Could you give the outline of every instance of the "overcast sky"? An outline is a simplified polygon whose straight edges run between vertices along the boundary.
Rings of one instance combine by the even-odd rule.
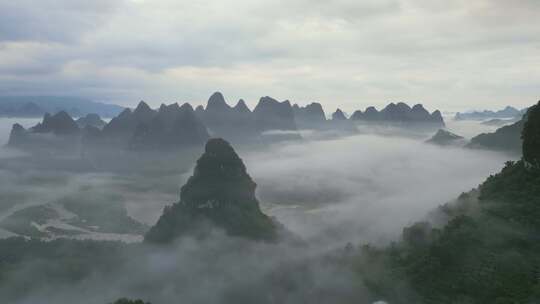
[[[521,107],[533,104],[540,98],[540,0],[263,0],[221,0],[199,1],[163,0],[0,0],[0,95],[74,95],[130,106],[143,99],[156,106],[162,102],[189,101],[194,104],[205,103],[211,93],[220,90],[231,104],[243,97],[252,108],[260,96],[268,95],[302,104],[319,100],[329,112],[339,106],[349,112],[370,105],[382,106],[391,101],[421,102],[430,109],[457,110],[501,107],[508,104]]]

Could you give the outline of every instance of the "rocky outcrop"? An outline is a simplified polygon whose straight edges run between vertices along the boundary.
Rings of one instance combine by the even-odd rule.
[[[262,132],[272,130],[297,130],[297,128],[292,107],[288,100],[281,102],[267,96],[261,98],[258,103],[253,112],[256,125],[258,130]]]
[[[7,145],[13,147],[19,147],[23,145],[27,142],[28,138],[28,131],[21,125],[17,123],[15,123],[12,127]]]
[[[256,129],[253,115],[243,100],[239,100],[236,106],[232,107],[227,104],[223,96],[220,92],[216,92],[209,98],[206,109],[202,108],[198,110],[197,114],[208,128],[211,136],[221,137],[236,143],[248,141],[259,135],[259,133]]]
[[[65,111],[61,111],[53,115],[46,113],[41,123],[38,123],[36,126],[32,127],[32,132],[39,133],[52,133],[56,135],[74,135],[79,134],[80,130],[76,122]]]
[[[36,152],[46,149],[52,149],[58,151],[71,151],[79,147],[81,131],[75,121],[66,112],[62,111],[52,115],[46,113],[41,122],[32,127],[27,130],[20,124],[14,124],[12,128],[8,142],[8,146],[26,149]]]
[[[121,146],[125,146],[134,133],[136,128],[143,124],[148,124],[157,113],[150,108],[144,101],[141,101],[133,112],[132,110],[126,109],[117,116],[112,119],[103,129],[103,137],[110,140],[107,141],[116,143]]]
[[[300,129],[307,128],[318,128],[324,125],[326,121],[326,117],[323,109],[321,103],[311,103],[303,107],[301,107],[296,104],[293,105],[293,111],[297,125]]]
[[[251,111],[247,106],[244,100],[242,99],[240,99],[234,107],[233,109],[238,113],[251,114]]]
[[[332,115],[332,120],[335,121],[342,121],[347,120],[347,117],[345,115],[342,111],[342,110],[338,108]]]
[[[222,139],[211,139],[206,144],[204,153],[199,159],[192,175],[181,189],[180,201],[165,209],[158,221],[146,234],[145,241],[155,243],[166,243],[183,236],[205,237],[213,227],[221,228],[229,235],[258,240],[275,240],[277,236],[276,223],[261,211],[255,193],[256,185],[248,174],[245,166],[230,144]]]
[[[382,110],[380,111],[373,107],[366,108],[365,112],[359,111],[355,111],[351,117],[351,120],[359,122],[365,121],[366,122],[391,123],[418,125],[423,124],[427,125],[427,124],[440,127],[444,126],[444,120],[440,111],[437,110],[430,114],[420,103],[411,108],[406,104],[402,102],[396,103],[391,103]]]
[[[80,128],[84,128],[87,126],[91,126],[96,128],[101,129],[106,125],[106,122],[102,120],[100,116],[97,114],[87,114],[86,116],[79,118],[76,122],[79,127]]]
[[[148,150],[165,149],[184,148],[194,146],[202,146],[209,136],[205,126],[196,115],[190,104],[186,103],[180,107],[176,102],[168,106],[162,105],[156,115],[149,121],[145,123],[141,122],[136,128],[129,142],[130,149],[139,150]]]
[[[447,130],[441,129],[439,129],[436,134],[431,137],[430,139],[426,141],[427,143],[445,146],[448,145],[455,145],[464,144],[465,142],[464,138]]]

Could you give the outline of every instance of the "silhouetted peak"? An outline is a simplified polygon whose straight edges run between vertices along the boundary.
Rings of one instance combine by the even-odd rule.
[[[259,103],[258,103],[256,108],[260,106],[271,105],[275,105],[280,103],[275,99],[271,97],[267,96],[265,96],[260,98]]]
[[[431,115],[433,118],[442,120],[443,119],[442,116],[441,112],[439,110],[435,110]]]
[[[18,123],[16,123],[12,125],[12,130],[17,131],[23,131],[26,129],[23,126]]]
[[[464,138],[447,130],[443,129],[439,129],[434,136],[433,136],[426,142],[441,145],[449,145],[459,141],[462,141]]]
[[[364,117],[364,113],[362,111],[358,110],[356,110],[356,112],[355,110],[351,116],[351,119],[354,120],[359,120],[363,118]]]
[[[316,102],[313,102],[309,104],[304,108],[308,111],[324,112],[321,104]]]
[[[178,109],[183,112],[194,112],[194,110],[191,104],[186,102],[187,103],[181,104],[183,105],[178,108]],[[178,107],[178,104],[177,105]]]
[[[25,142],[26,137],[27,133],[26,129],[21,125],[17,123],[14,123],[12,127],[9,138],[8,143],[9,146],[18,146],[24,144]]]
[[[371,106],[370,106],[366,108],[365,112],[366,114],[368,113],[372,114],[370,113],[378,113],[378,111],[375,107]]]
[[[99,115],[94,113],[90,113],[85,116],[80,118],[76,121],[77,125],[81,128],[85,128],[87,126],[92,126],[97,128],[101,128],[106,124],[105,121],[103,121]]]
[[[230,109],[230,107],[226,102],[223,96],[220,92],[214,92],[210,97],[207,104],[206,111],[210,111],[210,112],[214,111],[219,112],[226,111]]]
[[[199,115],[203,115],[205,111],[203,106],[202,105],[198,105],[195,109],[195,112]]]
[[[116,117],[121,118],[126,118],[130,116],[131,116],[132,112],[131,109],[127,108],[125,109]]]
[[[205,144],[205,151],[198,160],[193,174],[181,189],[180,201],[171,207],[165,209],[159,220],[150,230],[145,237],[146,241],[157,243],[165,243],[185,235],[206,236],[208,228],[206,224],[210,223],[224,230],[231,235],[244,237],[257,240],[274,240],[276,236],[276,226],[269,217],[261,212],[255,193],[256,185],[248,174],[242,161],[228,142],[220,138],[212,138]]]
[[[396,108],[400,110],[401,111],[406,112],[411,111],[411,109],[409,105],[405,103],[401,102],[400,102],[396,104]]]
[[[397,108],[397,105],[394,103],[392,102],[386,106],[382,111],[384,112],[385,111],[392,111]]]
[[[347,120],[346,116],[345,115],[342,110],[338,108],[332,115],[332,120]]]
[[[423,106],[422,104],[417,104],[413,106],[412,111],[424,111],[428,112],[427,111]]]
[[[53,115],[46,113],[44,116],[43,121],[32,128],[36,132],[41,133],[45,133],[52,132],[56,134],[61,134],[65,135],[72,134],[79,132],[79,128],[77,124],[66,111],[61,111]]]
[[[206,143],[205,148],[205,152],[210,156],[220,158],[237,158],[238,156],[231,145],[225,140],[221,138],[212,138]]]
[[[242,113],[250,113],[251,111],[247,106],[244,100],[242,99],[240,99],[234,107],[235,110]]]
[[[298,121],[302,123],[320,123],[325,121],[326,117],[323,109],[320,103],[313,102],[303,107],[299,107],[296,103],[293,107],[294,113]]]
[[[140,113],[152,112],[152,110],[146,102],[142,101],[141,100],[134,111],[135,114]]]

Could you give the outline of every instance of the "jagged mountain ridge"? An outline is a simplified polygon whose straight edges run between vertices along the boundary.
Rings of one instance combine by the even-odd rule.
[[[202,146],[210,136],[219,136],[236,143],[297,139],[301,138],[297,132],[299,128],[332,130],[333,129],[354,131],[356,128],[351,121],[431,123],[435,126],[443,126],[444,122],[438,110],[431,114],[420,105],[410,107],[404,103],[390,104],[379,112],[373,107],[368,107],[364,113],[356,111],[349,120],[339,108],[332,116],[332,120],[327,120],[321,104],[311,103],[304,107],[293,105],[287,100],[281,102],[268,96],[262,97],[252,112],[243,100],[239,100],[235,106],[229,106],[221,93],[216,92],[209,98],[206,108],[200,105],[194,110],[188,102],[181,106],[175,103],[167,106],[162,104],[158,110],[154,110],[142,100],[134,110],[126,109],[106,124],[96,115],[89,115],[74,122],[66,112],[59,112],[65,126],[55,130],[39,125],[24,131],[20,125],[14,126],[11,135],[18,138],[10,139],[9,145],[31,139],[24,133],[52,133],[59,136],[67,134],[80,134],[84,147],[97,148],[101,146],[117,149],[147,150],[165,148],[176,148],[188,146]],[[47,125],[50,115],[45,115],[43,124]]]
[[[405,103],[400,102],[396,104],[392,103],[388,104],[385,108],[379,111],[374,107],[369,107],[363,112],[359,110],[354,112],[350,119],[355,121],[395,123],[427,123],[437,125],[442,127],[445,125],[444,120],[440,111],[436,110],[430,114],[421,104],[415,104],[412,108]]]
[[[41,117],[46,113],[56,113],[61,111],[65,111],[73,117],[81,117],[93,113],[100,115],[102,117],[113,117],[119,114],[125,107],[112,104],[107,104],[76,97],[56,96],[0,96],[0,116],[17,117]]]
[[[522,116],[526,111],[526,109],[520,110],[510,106],[508,106],[501,110],[495,111],[490,110],[467,112],[462,113],[460,112],[456,113],[454,120],[476,120],[499,119],[510,119]]]

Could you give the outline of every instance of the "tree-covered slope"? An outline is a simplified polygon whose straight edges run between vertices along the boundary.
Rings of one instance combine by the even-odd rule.
[[[353,260],[356,268],[368,285],[391,303],[539,303],[540,296],[540,169],[527,164],[538,162],[539,156],[531,152],[526,161],[508,162],[501,172],[491,176],[475,190],[461,195],[456,202],[440,207],[437,217],[446,219],[446,223],[435,228],[428,222],[417,223],[404,229],[401,241],[385,249],[364,247]],[[530,109],[524,130],[535,130],[523,133],[523,147],[535,152],[538,147],[538,112],[540,104]],[[407,292],[396,289],[407,282]]]

